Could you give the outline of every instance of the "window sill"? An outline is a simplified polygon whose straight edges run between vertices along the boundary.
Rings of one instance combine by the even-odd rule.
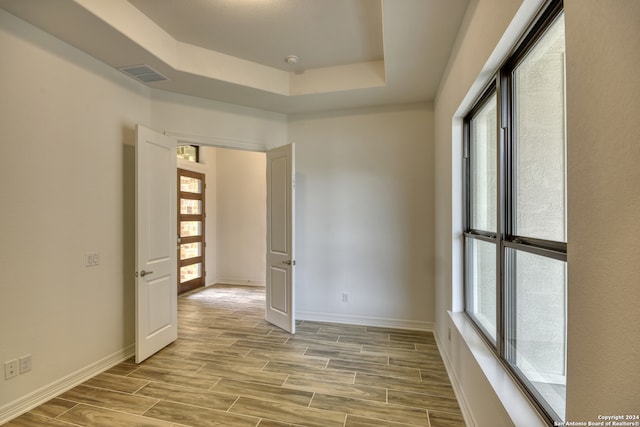
[[[491,387],[494,394],[515,426],[540,427],[548,426],[547,422],[539,413],[527,396],[507,371],[497,357],[482,338],[463,312],[448,312],[452,323],[457,330],[457,334]],[[473,402],[482,403],[483,396],[469,396],[470,390],[465,390],[465,386],[456,380],[457,385],[462,388],[459,390],[468,405],[471,412],[484,410]],[[449,357],[464,358],[466,355],[451,355]],[[459,378],[460,372],[453,371],[453,376]],[[457,363],[451,366],[459,366]]]

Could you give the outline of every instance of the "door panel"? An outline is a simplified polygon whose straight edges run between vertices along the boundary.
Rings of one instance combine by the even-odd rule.
[[[290,144],[267,152],[267,261],[266,284],[266,320],[291,333],[295,333],[295,261],[294,232],[295,228],[294,217],[295,195],[295,152],[294,145]]]
[[[148,280],[149,290],[149,298],[150,306],[159,309],[150,310],[149,315],[149,329],[150,335],[162,330],[167,325],[171,324],[172,320],[171,315],[171,298],[169,295],[172,287],[170,281],[170,276],[165,276],[156,280]]]
[[[287,294],[286,290],[288,277],[287,270],[279,267],[271,267],[270,308],[277,311],[286,316],[287,310]]]
[[[175,180],[176,160],[176,143],[174,139],[138,125],[136,131],[136,340],[135,361],[139,363],[172,342],[177,338],[176,241],[176,184]]]
[[[275,157],[271,162],[270,178],[271,190],[270,196],[271,206],[270,205],[271,212],[270,221],[271,231],[270,252],[286,255],[288,252],[288,235],[287,222],[289,219],[287,201],[287,187],[291,185],[287,176],[288,169],[287,165],[288,159],[284,156],[282,157]]]

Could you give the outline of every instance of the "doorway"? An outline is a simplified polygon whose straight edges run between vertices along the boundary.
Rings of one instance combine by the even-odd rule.
[[[178,186],[182,187],[182,180],[188,188],[179,192],[202,194],[201,205],[204,201],[204,174],[193,176],[176,176],[178,170],[176,150],[178,145],[175,137],[136,125],[136,273],[136,295],[135,310],[136,338],[135,359],[138,364],[177,338],[178,267],[185,267],[177,261],[177,253],[182,242],[175,238],[182,235],[182,231],[178,231]],[[266,193],[264,199],[269,216],[261,215],[261,222],[266,224],[266,237],[271,236],[272,247],[288,257],[276,266],[270,266],[270,274],[264,268],[260,274],[266,278],[265,285],[266,295],[271,297],[272,304],[266,303],[265,319],[273,323],[268,316],[268,309],[274,309],[288,315],[291,325],[295,325],[293,269],[295,265],[293,215],[295,180],[295,170],[294,145],[289,145],[266,151],[266,166],[263,157],[260,162],[267,171],[261,175],[266,181]],[[192,212],[185,215],[201,215],[197,217],[188,217],[192,234],[204,236],[204,206],[200,206],[199,214],[193,212],[193,203],[189,202]],[[204,257],[200,255],[185,258],[198,258],[200,275],[204,279]],[[279,280],[277,286],[272,286],[274,270],[280,271],[280,276],[286,276],[287,280]],[[264,243],[261,252],[265,258],[270,248]],[[274,183],[278,189],[277,194],[273,192]],[[168,268],[159,269],[166,264]],[[296,333],[292,327],[289,332]]]
[[[205,250],[206,246],[205,237],[205,203],[206,183],[204,174],[178,168],[177,173],[177,211],[177,223],[179,245],[178,250],[178,295],[205,286]]]
[[[210,278],[217,283],[236,285],[265,286],[266,258],[265,254],[266,242],[266,162],[264,153],[221,148],[201,147],[207,156],[215,158],[215,202],[209,204],[215,211],[215,234],[216,255],[215,260],[215,276]],[[213,244],[214,240],[208,239]]]
[[[191,234],[204,236],[203,260],[188,258],[196,263],[190,266],[192,274],[198,275],[198,269],[204,269],[205,287],[213,284],[256,286],[266,287],[268,278],[276,282],[275,289],[284,291],[290,288],[286,283],[293,278],[292,242],[287,243],[292,237],[292,223],[287,226],[287,221],[293,220],[293,215],[284,213],[293,208],[293,199],[282,191],[289,187],[287,183],[292,177],[282,167],[293,164],[292,152],[286,158],[282,149],[272,149],[269,153],[234,149],[223,147],[198,146],[198,162],[179,162],[178,168],[192,172],[192,192],[197,193],[187,195],[192,199],[199,197],[204,184],[199,180],[206,180],[204,225],[196,218],[188,217]],[[269,319],[284,317],[281,324],[289,325],[289,315],[292,311],[293,296],[276,293],[270,294],[269,307],[273,307]],[[271,204],[278,207],[274,219],[270,221],[271,229],[280,233],[270,246],[267,239],[268,208]],[[275,185],[271,186],[273,197],[270,204],[267,198],[267,176]],[[193,213],[202,214],[198,206],[193,205]],[[203,287],[193,287],[185,288],[185,292]],[[179,228],[185,229],[184,221]],[[184,272],[184,259],[181,266]],[[294,329],[289,326],[282,329]],[[196,252],[193,256],[202,255]]]

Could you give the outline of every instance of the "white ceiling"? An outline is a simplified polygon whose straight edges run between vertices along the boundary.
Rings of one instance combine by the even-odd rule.
[[[284,113],[292,113],[433,100],[469,0],[0,0],[0,7],[116,68],[146,63],[169,79],[147,84],[155,88]],[[293,54],[301,58],[296,65],[286,64],[285,57]]]
[[[232,0],[222,1],[200,0],[128,0],[137,8],[177,40],[287,71],[293,70],[285,62],[286,55],[295,54],[300,57],[299,70],[383,59],[382,18],[381,0],[258,0],[242,1]]]

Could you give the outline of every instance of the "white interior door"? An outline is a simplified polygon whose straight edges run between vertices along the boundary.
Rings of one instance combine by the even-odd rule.
[[[267,151],[267,261],[266,284],[266,320],[271,323],[291,333],[295,333],[295,307],[294,300],[295,280],[294,213],[295,191],[295,155],[294,144]]]
[[[176,140],[139,125],[136,130],[136,338],[135,361],[139,363],[177,339],[177,264],[176,173],[177,167]]]

